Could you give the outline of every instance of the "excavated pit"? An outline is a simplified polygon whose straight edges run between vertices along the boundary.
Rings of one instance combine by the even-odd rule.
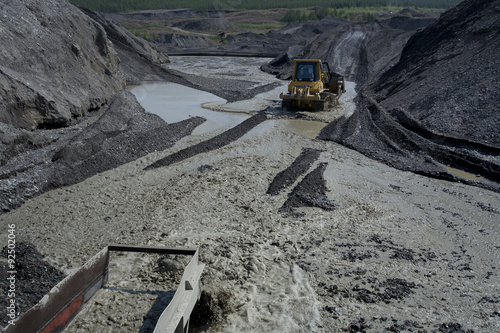
[[[252,81],[237,80],[236,72],[217,79],[197,74],[171,75],[172,80],[209,91],[231,102],[257,95],[260,101],[234,103],[229,108],[259,111],[263,99],[268,119],[230,144],[190,155],[172,165],[148,171],[144,168],[170,155],[206,141],[210,134],[188,135],[202,120],[198,118],[187,120],[191,127],[179,137],[180,123],[172,131],[157,117],[146,116],[149,121],[136,123],[146,138],[156,137],[156,143],[166,145],[160,149],[153,143],[152,150],[126,161],[120,161],[109,169],[37,196],[16,209],[0,215],[2,225],[16,223],[18,241],[32,242],[52,265],[67,272],[82,264],[99,249],[111,243],[152,244],[200,248],[201,260],[207,264],[203,284],[206,295],[201,312],[212,318],[201,318],[200,326],[218,323],[208,329],[215,331],[377,331],[419,330],[426,331],[498,331],[498,233],[499,194],[479,187],[429,178],[392,168],[329,140],[314,140],[291,130],[286,122],[310,120],[329,122],[346,114],[324,113],[281,114],[272,108],[278,101],[258,95],[280,87],[280,82],[255,85]],[[305,149],[322,151],[309,169],[302,167],[293,185],[275,195],[265,194],[276,175],[289,168]],[[382,61],[398,55],[397,46],[413,32],[400,32],[391,52],[384,58],[364,47],[347,49],[362,61],[382,60],[372,68],[383,68],[391,62]],[[372,32],[379,31],[372,45],[383,41],[388,34],[375,23],[368,28],[359,25],[347,39],[365,43]],[[2,188],[8,186],[15,173],[36,175],[55,153],[45,146],[45,158],[35,164],[40,169],[10,169],[2,180]],[[116,303],[108,300],[103,303],[109,312],[99,312],[99,320],[104,326],[89,327],[89,332],[114,327]],[[371,78],[372,72],[364,67],[351,66],[353,79]],[[360,134],[359,143],[366,146],[369,137],[352,123],[346,123],[345,131]],[[118,145],[93,161],[98,164],[111,156],[118,156],[123,146]],[[299,200],[291,207],[296,216],[278,212],[291,197]],[[144,152],[138,140],[126,141],[130,152]],[[321,51],[312,44],[300,54],[321,57]],[[137,309],[133,294],[123,304],[124,311]],[[160,123],[165,131],[158,135],[148,129]],[[19,161],[39,161],[31,154],[24,154]],[[323,206],[309,205],[312,194]],[[140,284],[143,275],[132,275],[133,283]],[[104,132],[111,135],[126,139],[126,133]],[[481,7],[491,2],[464,1]],[[79,127],[67,131],[83,137]],[[26,145],[39,132],[26,135]],[[92,134],[82,145],[92,146]],[[57,151],[68,144],[69,139],[57,146]],[[296,32],[307,25],[287,28]],[[78,156],[68,154],[68,159],[78,161]],[[327,42],[331,36],[324,36],[317,40]],[[350,119],[355,122],[361,115],[356,113]],[[493,16],[476,22],[491,22]],[[137,66],[135,74],[140,73],[142,66]]]

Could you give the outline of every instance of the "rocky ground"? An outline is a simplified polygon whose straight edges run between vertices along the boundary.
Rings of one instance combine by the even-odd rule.
[[[500,63],[496,55],[500,48],[500,41],[497,32],[500,26],[498,1],[465,1],[443,14],[440,20],[413,35],[402,51],[400,61],[363,91],[357,112],[349,119],[340,119],[327,127],[319,137],[323,139],[336,141],[399,169],[412,171],[436,177],[458,181],[499,191],[500,167],[500,104],[498,70]],[[453,174],[447,166],[469,172],[468,176]]]
[[[206,269],[203,278],[203,294],[193,327],[200,331],[292,331],[334,332],[349,331],[493,332],[499,330],[498,228],[500,200],[497,192],[497,162],[496,77],[494,69],[483,76],[463,65],[475,49],[479,71],[495,61],[498,1],[467,1],[435,24],[411,38],[398,64],[384,76],[386,85],[376,84],[380,74],[399,60],[398,53],[416,28],[405,22],[395,28],[385,24],[352,25],[330,18],[319,24],[336,32],[334,41],[317,26],[302,24],[288,29],[316,35],[310,42],[292,45],[266,68],[286,78],[291,56],[326,56],[363,90],[356,113],[294,114],[305,119],[338,119],[323,129],[318,141],[291,130],[271,108],[226,133],[189,134],[204,120],[197,118],[169,125],[143,110],[131,93],[106,91],[106,76],[115,76],[121,86],[146,80],[166,80],[210,91],[232,102],[253,97],[277,85],[258,85],[241,77],[224,79],[184,73],[166,68],[168,57],[95,13],[85,13],[56,0],[42,4],[3,4],[2,29],[8,32],[0,37],[13,42],[12,30],[30,36],[11,12],[22,10],[47,41],[60,39],[95,77],[98,105],[73,90],[51,105],[46,97],[62,88],[42,86],[53,80],[40,68],[16,64],[1,67],[3,86],[19,85],[19,99],[27,110],[46,110],[40,114],[28,111],[20,124],[31,124],[23,130],[6,111],[1,126],[1,226],[16,224],[16,241],[32,243],[51,265],[66,273],[80,266],[104,246],[113,243],[199,247]],[[158,305],[169,298],[153,287],[156,281],[174,281],[162,267],[173,265],[160,258],[117,259],[129,273],[130,283],[120,286],[121,270],[96,302],[95,325],[77,324],[70,331],[151,329],[150,319],[143,321],[144,313],[156,313]],[[472,140],[442,132],[441,126],[460,133],[477,118],[470,117],[460,126],[449,123],[449,110],[429,125],[424,120],[430,115],[409,111],[421,110],[402,82],[410,82],[408,89],[433,81],[426,69],[447,78],[437,70],[450,59],[469,77],[477,79],[477,94],[453,95],[457,85],[446,85],[451,107],[473,113],[477,101],[487,105],[488,127]],[[465,182],[446,171],[431,174],[448,180],[418,176],[429,162],[440,161],[438,155],[464,159],[474,155],[489,172],[488,181]],[[42,18],[53,17],[59,6],[91,29],[86,38],[77,44],[47,30]],[[402,133],[401,127],[383,127],[396,119],[404,126],[403,138],[426,132],[435,145],[416,145],[414,140],[396,141],[393,133]],[[446,43],[437,43],[423,63],[411,58],[429,34],[437,42],[443,31]],[[438,95],[429,90],[428,107],[443,105]],[[427,152],[429,159],[404,158],[409,151]],[[139,308],[129,288],[144,288]],[[74,113],[61,116],[62,105],[80,105]],[[5,90],[6,110],[13,109],[12,90]],[[114,299],[123,303],[124,314],[113,310]],[[23,308],[34,301],[19,295]],[[473,96],[459,104],[455,103],[457,96]],[[89,42],[89,54],[76,47]],[[463,28],[456,20],[470,14]],[[484,53],[484,39],[494,50]],[[70,126],[48,130],[42,128],[62,124]],[[466,32],[446,35],[448,28]],[[455,44],[466,36],[471,43]],[[54,284],[60,276],[55,273],[49,280]],[[20,43],[20,52],[32,44]],[[2,47],[3,61],[9,53]],[[3,245],[8,233],[1,232]],[[447,155],[444,146],[456,153]],[[53,65],[64,61],[52,58]]]
[[[7,291],[13,290],[20,301],[15,306],[15,317],[27,311],[35,304],[46,294],[60,281],[67,275],[55,268],[44,259],[44,255],[41,254],[32,243],[21,241],[16,244],[14,257],[9,257],[9,252],[7,246],[3,248],[0,254],[1,258],[0,285],[3,292],[0,302],[1,307],[0,312],[1,319],[0,324],[3,328],[13,318],[7,316],[7,307],[11,304],[7,302]],[[12,280],[7,279],[12,276],[12,271],[18,272],[15,276],[14,288],[11,287]],[[11,267],[8,263],[7,258],[15,258],[15,264]]]

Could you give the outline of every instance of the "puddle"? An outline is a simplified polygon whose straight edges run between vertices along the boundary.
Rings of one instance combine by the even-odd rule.
[[[482,177],[478,175],[470,173],[467,172],[459,169],[453,168],[449,166],[444,165],[449,172],[457,176],[467,180],[478,181],[484,181],[486,180]]]
[[[327,124],[323,122],[315,121],[308,121],[296,119],[286,119],[281,121],[285,124],[286,128],[291,132],[304,136],[311,139],[315,139],[319,133]]]
[[[279,98],[279,93],[286,89],[287,84],[283,81],[283,85],[271,90],[257,95],[251,99],[233,102],[218,106],[218,109],[222,111],[233,112],[255,112],[259,111],[264,110],[268,113],[269,108],[274,108],[278,107],[281,111],[281,101]]]
[[[154,83],[145,83],[139,86],[132,87],[130,90],[147,112],[153,113],[158,115],[168,123],[175,123],[192,117],[199,116],[208,120],[194,130],[192,134],[196,135],[228,129],[240,123],[249,117],[249,115],[235,113],[215,112],[208,109],[212,106],[225,104],[226,100],[209,93],[173,83],[161,82]]]

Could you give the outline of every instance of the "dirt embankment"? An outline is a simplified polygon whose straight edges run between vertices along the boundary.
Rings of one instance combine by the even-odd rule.
[[[401,54],[401,60],[363,91],[358,111],[349,119],[340,119],[325,128],[319,138],[336,141],[357,150],[366,155],[400,169],[480,186],[499,191],[500,167],[500,84],[499,75],[500,61],[497,55],[500,51],[500,38],[497,32],[500,28],[498,17],[498,2],[469,0],[463,2],[447,12],[436,22],[411,37]],[[459,176],[445,166],[467,171],[471,175]]]
[[[67,126],[75,122],[75,118],[83,117],[88,111],[100,108],[114,95],[125,87],[124,76],[120,69],[118,56],[103,28],[66,1],[49,0],[42,2],[28,2],[10,1],[2,4],[2,14],[0,18],[0,64],[0,121],[6,124],[30,130],[38,128],[53,128]]]
[[[310,23],[302,25],[288,26],[281,30],[280,33],[299,36],[302,42],[306,41],[305,46],[298,43],[290,43],[286,52],[282,53],[267,65],[262,67],[264,71],[274,74],[283,79],[289,79],[292,74],[292,58],[315,58],[328,62],[332,70],[345,76],[347,80],[354,81],[358,84],[358,89],[364,86],[371,80],[397,62],[403,47],[412,34],[418,29],[424,27],[435,19],[416,19],[397,17],[388,20],[365,23],[352,23],[342,19],[326,18],[317,23]],[[314,35],[307,34],[311,29]]]
[[[25,122],[43,127],[50,127],[50,130],[43,129],[27,130],[16,126],[15,120],[0,122],[0,208],[3,213],[19,206],[27,199],[42,193],[48,189],[75,183],[98,173],[128,162],[155,150],[160,150],[172,146],[179,138],[190,133],[201,120],[194,119],[178,124],[167,124],[158,117],[145,112],[132,95],[124,92],[118,94],[127,84],[135,84],[145,81],[169,81],[212,92],[217,95],[230,101],[248,98],[274,86],[253,87],[251,82],[240,80],[207,79],[166,69],[162,66],[169,61],[168,57],[147,42],[136,37],[122,27],[96,13],[67,4],[52,1],[29,8],[20,4],[4,7],[7,13],[17,10],[33,20],[15,20],[13,16],[1,16],[0,21],[6,32],[0,38],[8,38],[14,31],[12,24],[18,24],[18,31],[38,31],[45,44],[30,42],[32,36],[27,33],[20,42],[3,44],[0,55],[4,60],[2,70],[11,86],[3,90],[2,101],[10,104],[3,110],[8,114],[18,115]],[[61,116],[60,109],[75,109],[69,106],[74,103],[80,105],[76,115]],[[35,44],[46,45],[47,49],[34,54],[25,50]],[[63,22],[56,28],[49,28],[44,22],[52,15],[57,22]],[[77,54],[56,52],[51,49],[54,45],[80,52]],[[78,100],[82,98],[100,102],[88,105]],[[59,92],[68,82],[73,82],[63,95]],[[17,53],[31,55],[26,58],[9,56]],[[93,29],[81,31],[78,22]],[[102,59],[91,66],[88,58]],[[72,34],[76,38],[70,40],[63,34]],[[14,59],[24,59],[25,64],[16,63]],[[58,15],[67,11],[68,15],[64,19]],[[37,62],[36,76],[32,62]],[[49,111],[45,110],[45,104],[52,105]],[[53,54],[48,57],[38,58],[43,54]],[[62,83],[69,74],[71,78]],[[79,51],[79,46],[88,45]],[[67,22],[68,18],[73,18],[73,22]]]

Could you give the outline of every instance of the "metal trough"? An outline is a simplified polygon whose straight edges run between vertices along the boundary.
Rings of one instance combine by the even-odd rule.
[[[160,317],[153,333],[184,333],[188,331],[190,315],[201,293],[199,280],[205,265],[198,262],[198,249],[186,249],[144,246],[110,245],[103,249],[76,272],[68,276],[59,283],[34,306],[14,321],[14,325],[9,325],[3,331],[7,333],[22,332],[40,332],[44,333],[61,332],[77,314],[85,303],[107,282],[108,277],[109,255],[110,251],[135,252],[163,254],[192,255],[191,260],[185,268],[182,278],[171,301]]]

